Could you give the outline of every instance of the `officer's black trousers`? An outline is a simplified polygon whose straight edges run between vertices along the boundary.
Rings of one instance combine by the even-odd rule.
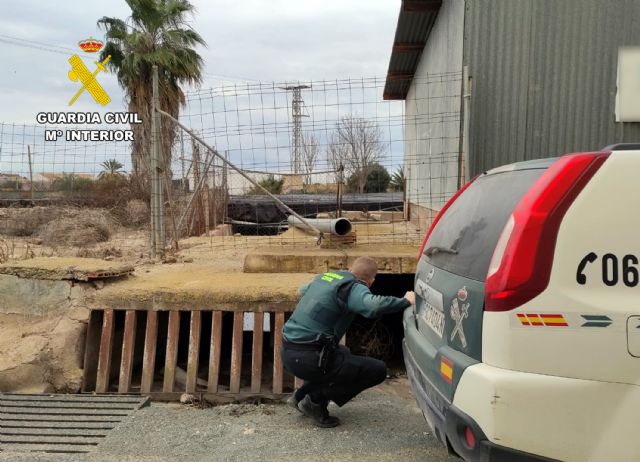
[[[315,403],[334,401],[338,406],[342,406],[361,392],[383,382],[386,377],[386,367],[385,363],[377,359],[361,356],[352,355],[348,349],[341,345],[332,356],[327,366],[326,373],[318,367],[319,351],[297,350],[283,346],[282,358],[285,368],[294,375],[304,380],[304,384],[296,393],[296,399],[301,400],[307,393]]]

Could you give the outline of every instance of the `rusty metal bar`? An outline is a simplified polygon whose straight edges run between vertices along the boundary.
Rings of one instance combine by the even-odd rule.
[[[141,393],[146,394],[150,393],[152,389],[154,374],[156,354],[158,318],[158,313],[155,311],[147,311],[147,317],[143,363],[143,367],[141,383]]]
[[[216,393],[218,390],[219,375],[220,367],[221,342],[222,332],[222,312],[218,311],[214,311],[212,314],[212,323],[210,349],[209,371],[208,378],[208,393]]]
[[[126,312],[121,361],[118,391],[120,393],[125,393],[129,392],[131,384],[131,379],[133,360],[135,345],[136,317],[137,314],[135,310],[129,310]]]
[[[174,388],[176,368],[178,349],[179,332],[180,322],[180,311],[170,311],[169,318],[166,353],[164,375],[163,392],[172,392]]]
[[[90,314],[87,329],[83,367],[83,377],[82,392],[95,391],[97,370],[97,366],[99,358],[99,345],[95,340],[100,337],[102,325],[102,317],[104,312],[100,310],[92,310]]]
[[[273,394],[281,394],[283,391],[283,366],[280,353],[282,345],[282,329],[284,325],[284,312],[279,312],[275,314],[274,343],[274,354],[273,389]]]
[[[255,393],[259,393],[261,388],[262,364],[263,350],[263,336],[264,316],[264,312],[256,312],[254,315],[253,338],[252,365],[251,392]]]
[[[230,393],[238,393],[240,390],[240,384],[242,361],[243,322],[244,314],[243,312],[234,312],[233,336],[232,341],[231,373],[230,382]]]
[[[186,391],[193,394],[196,390],[197,384],[197,377],[199,357],[201,326],[201,311],[191,311],[188,361],[186,385]]]
[[[108,392],[111,364],[114,328],[114,310],[104,310],[100,346],[100,352],[99,356],[96,386],[96,393],[103,393]]]

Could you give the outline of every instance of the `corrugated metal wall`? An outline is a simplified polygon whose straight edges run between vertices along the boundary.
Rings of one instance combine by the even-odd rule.
[[[640,45],[640,0],[468,0],[465,37],[465,60],[469,67],[473,82],[470,118],[470,174],[474,174],[496,166],[517,161],[554,156],[571,151],[596,150],[614,142],[640,141],[640,123],[615,123],[615,105],[618,47],[630,45]]]

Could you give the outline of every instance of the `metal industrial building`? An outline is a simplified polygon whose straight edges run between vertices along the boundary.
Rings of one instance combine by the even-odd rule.
[[[640,118],[624,123],[617,112],[619,51],[623,47],[640,45],[640,0],[403,0],[400,11],[383,98],[405,100],[405,168],[408,181],[408,197],[413,206],[412,216],[427,219],[450,197],[465,179],[493,167],[517,161],[556,156],[567,152],[596,150],[614,142],[640,141]],[[639,91],[640,73],[638,69],[634,80]]]

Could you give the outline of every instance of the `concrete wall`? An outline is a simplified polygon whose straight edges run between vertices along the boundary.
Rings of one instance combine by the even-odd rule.
[[[460,106],[461,78],[463,54],[463,33],[465,4],[464,0],[444,0],[430,36],[422,54],[420,61],[405,102],[405,166],[408,183],[408,196],[414,210],[439,209],[457,189],[460,122]]]
[[[68,281],[63,281],[28,279],[23,279],[16,276],[0,274],[0,293],[2,297],[0,304],[0,314],[42,315],[64,311],[68,307],[71,296],[72,284]]]
[[[92,284],[57,280],[28,279],[6,274],[0,274],[0,366],[0,392],[27,392],[31,393],[54,392],[79,392],[82,380],[82,366],[85,338],[86,324],[89,314],[84,302],[86,296],[95,291]]]

